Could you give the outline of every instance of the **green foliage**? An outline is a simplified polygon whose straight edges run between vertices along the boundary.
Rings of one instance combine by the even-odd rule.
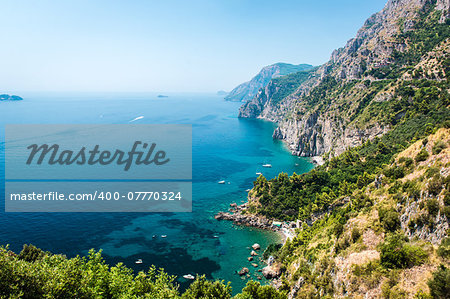
[[[271,96],[271,103],[274,105],[278,104],[279,102],[292,93],[305,81],[310,77],[310,71],[301,71],[298,72],[272,79],[270,84],[266,87],[270,89],[269,91]],[[265,92],[263,88],[261,92]]]
[[[140,272],[134,275],[132,270],[120,263],[112,267],[106,264],[102,257],[101,252],[89,251],[88,257],[77,257],[69,259],[61,255],[54,255],[43,251],[32,245],[25,245],[21,253],[17,255],[6,248],[0,246],[0,298],[153,298],[163,299],[170,298],[178,299],[183,298],[231,298],[231,288],[230,283],[226,284],[222,281],[207,281],[204,276],[199,276],[184,293],[180,295],[174,276],[169,275],[162,270],[151,266],[147,272]],[[250,282],[251,287],[246,290],[256,290],[256,293],[244,292],[245,298],[286,298],[270,286],[263,286]]]
[[[400,234],[393,234],[389,235],[385,241],[381,246],[380,260],[383,267],[392,269],[401,268],[409,268],[413,266],[423,264],[426,260],[428,255],[421,247],[410,244],[405,236],[399,233]]]
[[[426,204],[427,210],[429,215],[434,216],[436,216],[439,211],[439,203],[436,198],[432,198],[428,200]]]
[[[283,244],[277,243],[271,243],[266,249],[263,254],[263,258],[268,260],[269,256],[273,256],[276,258],[279,254],[279,250],[281,249],[282,245]]]
[[[436,142],[432,148],[432,153],[435,155],[439,154],[442,150],[444,150],[447,146],[444,142],[440,140],[441,141]]]
[[[353,242],[355,242],[361,237],[361,233],[358,228],[353,228],[351,232],[351,237]]]
[[[417,163],[420,162],[427,160],[429,156],[428,152],[424,149],[423,149],[416,155],[415,160]]]
[[[441,192],[444,186],[444,182],[440,174],[437,174],[429,181],[428,186],[428,190],[429,194],[436,196],[437,195]]]
[[[283,293],[277,290],[270,286],[262,286],[259,282],[253,281],[249,281],[243,289],[242,288],[242,293],[236,296],[235,299],[282,299],[287,298],[286,294]]]
[[[450,298],[450,269],[449,269],[443,265],[440,265],[438,269],[433,274],[433,275],[432,279],[428,281],[428,285],[430,289],[430,292],[434,299],[435,298],[443,298],[447,299]]]
[[[441,243],[438,248],[437,253],[439,256],[445,259],[449,259],[450,257],[450,237],[447,237],[441,241]]]
[[[183,299],[194,299],[198,298],[205,299],[216,299],[214,298],[222,299],[226,299],[231,298],[231,287],[229,282],[226,286],[222,281],[217,281],[213,282],[206,280],[205,276],[198,276],[196,279],[189,287],[182,296]]]
[[[24,244],[23,247],[22,251],[18,254],[18,259],[23,260],[27,262],[34,262],[40,259],[45,256],[46,253],[40,249],[36,248],[35,246],[30,244],[31,245]]]
[[[395,210],[389,209],[385,209],[381,208],[378,212],[380,220],[381,225],[382,224],[386,231],[393,232],[400,228],[400,224],[399,215]]]

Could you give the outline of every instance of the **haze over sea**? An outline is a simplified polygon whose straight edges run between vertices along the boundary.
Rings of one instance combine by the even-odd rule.
[[[121,262],[135,270],[147,270],[151,264],[161,267],[171,274],[179,276],[177,280],[184,288],[188,282],[180,276],[187,274],[204,274],[211,279],[223,279],[231,281],[234,292],[238,291],[246,284],[235,272],[244,266],[248,267],[253,278],[260,273],[253,266],[247,261],[252,243],[259,243],[264,249],[268,244],[280,241],[277,234],[252,228],[238,227],[228,222],[214,220],[214,214],[221,210],[226,211],[233,202],[240,204],[246,200],[246,190],[251,188],[257,172],[262,172],[268,179],[276,176],[279,172],[302,173],[311,169],[312,165],[307,159],[292,156],[280,141],[271,140],[274,124],[260,120],[238,119],[237,114],[240,103],[224,101],[222,97],[210,94],[171,94],[166,98],[159,98],[154,93],[112,94],[54,94],[23,94],[25,101],[0,103],[0,191],[1,201],[0,224],[0,240],[2,245],[10,244],[10,249],[19,252],[25,243],[34,245],[52,253],[61,253],[71,257],[78,255],[86,255],[90,248],[103,249],[103,255],[109,264]],[[5,124],[126,124],[137,118],[134,124],[192,124],[193,132],[193,213],[4,213],[4,152]],[[273,168],[262,168],[265,163],[271,163]],[[136,259],[143,259],[143,264],[135,264]],[[224,179],[227,184],[217,184]]]

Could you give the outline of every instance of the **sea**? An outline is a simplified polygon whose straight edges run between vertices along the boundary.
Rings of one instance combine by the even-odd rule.
[[[280,236],[274,232],[238,226],[226,221],[216,221],[213,216],[220,211],[227,211],[232,203],[240,204],[246,201],[247,193],[260,171],[268,180],[283,172],[290,174],[307,172],[314,167],[310,160],[291,155],[283,143],[272,139],[274,124],[263,120],[237,118],[240,103],[226,101],[220,96],[213,94],[181,93],[166,93],[167,97],[158,97],[158,93],[24,93],[22,101],[0,103],[0,244],[18,253],[24,244],[32,244],[44,250],[70,257],[87,255],[89,249],[102,250],[102,255],[108,264],[114,265],[120,262],[136,271],[147,270],[152,264],[177,277],[176,281],[183,290],[191,281],[181,277],[187,274],[204,275],[208,278],[230,281],[234,293],[239,292],[248,280],[235,273],[243,267],[249,267],[251,279],[257,279],[264,264],[260,259],[263,251],[269,244],[281,242]],[[193,204],[191,213],[4,213],[5,151],[5,124],[127,124],[131,122],[135,124],[192,124],[192,146]],[[263,248],[253,262],[259,266],[255,268],[247,259],[255,242]],[[262,167],[263,164],[272,164],[271,168]],[[137,259],[142,259],[142,264],[136,264]],[[263,278],[261,283],[269,283]],[[223,180],[226,184],[217,184]]]

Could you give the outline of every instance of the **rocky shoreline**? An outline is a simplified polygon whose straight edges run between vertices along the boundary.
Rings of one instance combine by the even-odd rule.
[[[267,218],[263,216],[254,215],[254,214],[247,213],[248,203],[240,205],[233,203],[230,206],[229,212],[220,212],[216,214],[214,218],[217,220],[224,220],[231,221],[237,225],[241,225],[280,232],[282,230],[278,227],[273,225],[273,220]]]
[[[269,230],[279,233],[282,238],[283,245],[288,237],[292,237],[290,232],[286,229],[285,224],[267,218],[263,216],[255,215],[247,212],[248,208],[248,202],[238,206],[236,203],[232,203],[228,212],[219,212],[213,217],[217,220],[224,220],[231,221],[235,224]],[[274,262],[273,257],[269,257],[268,261],[263,261],[268,265],[262,269],[257,270],[267,279],[277,279],[281,274],[280,264]],[[247,261],[252,261],[258,254],[256,251],[260,250],[260,244],[253,244],[251,253]],[[244,267],[236,273],[243,278],[250,277],[248,267]],[[255,267],[259,266],[257,264],[251,263]],[[257,275],[258,280],[262,278]],[[273,223],[275,223],[280,224],[278,226]]]

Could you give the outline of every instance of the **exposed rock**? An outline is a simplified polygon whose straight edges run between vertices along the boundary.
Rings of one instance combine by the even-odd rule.
[[[252,248],[255,250],[259,250],[260,249],[260,245],[257,243],[256,243],[252,245]]]
[[[281,271],[280,268],[274,265],[270,266],[267,266],[262,269],[262,273],[265,278],[268,279],[276,278],[280,276],[281,275]]]
[[[258,256],[258,252],[257,254],[256,251],[252,250],[250,254],[252,256]]]
[[[374,118],[371,122],[355,122],[353,117],[360,103],[367,100],[376,102],[393,101],[393,89],[369,91],[363,81],[370,82],[379,80],[372,75],[371,71],[388,67],[395,62],[395,53],[403,53],[409,49],[410,45],[396,38],[400,32],[412,31],[419,20],[419,16],[429,7],[429,2],[424,0],[389,0],[384,9],[368,18],[354,38],[350,39],[344,47],[333,51],[329,61],[311,72],[309,77],[293,90],[285,94],[280,92],[280,88],[272,81],[259,91],[254,98],[241,106],[238,117],[251,118],[259,118],[274,122],[278,125],[273,134],[273,138],[283,140],[288,146],[293,154],[306,157],[319,156],[325,153],[337,155],[343,152],[348,148],[358,146],[367,140],[382,136],[392,128],[386,123],[377,122]],[[325,86],[343,86],[355,80],[362,80],[347,91],[331,96],[332,101],[318,99],[316,104],[308,98],[313,89],[321,84]],[[444,23],[449,17],[449,0],[437,0],[433,9],[442,12],[440,22]],[[445,58],[446,50],[439,57]],[[431,58],[427,60],[438,61],[439,59]],[[438,76],[438,72],[433,72],[434,76]],[[401,114],[395,117],[403,118]],[[282,100],[278,97],[283,94]]]
[[[255,77],[254,77],[249,81],[241,84],[232,90],[225,98],[226,100],[233,101],[241,101],[243,102],[251,100],[258,92],[262,88],[266,87],[271,80],[271,79],[297,72],[301,71],[305,71],[314,67],[311,65],[305,64],[295,65],[284,63],[278,63],[264,67]]]
[[[256,268],[257,266],[258,268],[258,264],[254,263],[251,264],[251,265]]]
[[[272,220],[266,218],[266,217],[258,215],[243,213],[246,211],[248,202],[243,204],[236,206],[232,212],[233,213],[225,212],[219,212],[213,217],[217,220],[229,220],[238,225],[243,225],[253,227],[270,230],[277,231],[280,229],[272,226]]]
[[[247,258],[249,262],[250,261],[253,261],[253,256],[252,258],[251,256]]]
[[[246,267],[244,267],[237,273],[241,276],[245,275],[249,273],[249,269]]]

